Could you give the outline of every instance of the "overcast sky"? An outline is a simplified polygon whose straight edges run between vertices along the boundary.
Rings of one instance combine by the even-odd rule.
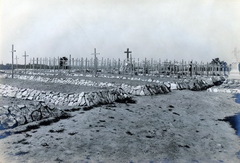
[[[240,0],[0,0],[0,38],[0,62],[7,63],[11,63],[11,46],[14,44],[19,63],[24,63],[23,55],[25,50],[30,57],[48,57],[69,56],[70,53],[73,58],[87,57],[91,58],[95,47],[100,54],[98,57],[111,58],[119,58],[124,59],[127,55],[123,53],[128,47],[132,52],[133,58],[137,58],[144,59],[144,57],[165,60],[191,60],[208,62],[217,57],[228,62],[232,61],[234,56],[232,52],[236,46],[240,50]]]

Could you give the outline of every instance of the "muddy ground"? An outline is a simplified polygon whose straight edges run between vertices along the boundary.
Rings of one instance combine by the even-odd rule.
[[[166,95],[135,97],[137,104],[122,104],[108,105],[94,108],[90,110],[82,110],[71,112],[72,117],[44,126],[24,132],[20,134],[15,134],[0,140],[1,150],[1,162],[105,162],[161,162],[165,161],[170,162],[240,162],[237,153],[240,149],[240,144],[239,139],[229,124],[223,121],[224,117],[232,115],[239,111],[239,106],[235,103],[230,94],[212,93],[206,92],[174,91]],[[27,127],[38,123],[34,123],[15,128],[14,131],[20,131]]]

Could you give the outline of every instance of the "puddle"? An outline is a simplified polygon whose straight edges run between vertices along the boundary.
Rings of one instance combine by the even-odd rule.
[[[11,132],[5,132],[1,134],[0,135],[0,139],[6,138],[7,137],[11,135]]]
[[[0,130],[5,130],[4,124],[3,126],[0,122]]]
[[[235,102],[239,104],[240,104],[240,94],[238,94],[240,93],[236,94],[232,97],[235,98]]]
[[[231,127],[235,129],[236,133],[236,136],[237,134],[240,138],[240,113],[238,113],[232,116],[226,117],[222,120],[229,123],[230,123]],[[240,94],[236,94],[232,97],[235,98],[235,102],[239,104],[240,104]]]
[[[230,123],[231,127],[235,129],[236,131],[236,136],[237,134],[240,138],[240,113],[237,114],[233,116],[227,117],[226,116],[223,120]]]

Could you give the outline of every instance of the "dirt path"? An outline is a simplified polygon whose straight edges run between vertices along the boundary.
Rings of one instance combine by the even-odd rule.
[[[73,117],[45,126],[20,134],[16,134],[0,140],[1,156],[2,162],[102,162],[158,162],[163,161],[188,162],[239,162],[237,153],[240,149],[240,142],[234,131],[228,123],[221,121],[225,116],[229,116],[240,111],[239,106],[234,101],[229,94],[203,92],[179,91],[175,91],[166,95],[138,97],[136,97],[137,104],[119,104],[99,107],[86,111],[82,110],[71,112]]]

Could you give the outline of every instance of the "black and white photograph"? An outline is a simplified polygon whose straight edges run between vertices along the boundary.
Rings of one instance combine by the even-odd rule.
[[[0,0],[0,163],[235,163],[240,162],[240,0]]]

